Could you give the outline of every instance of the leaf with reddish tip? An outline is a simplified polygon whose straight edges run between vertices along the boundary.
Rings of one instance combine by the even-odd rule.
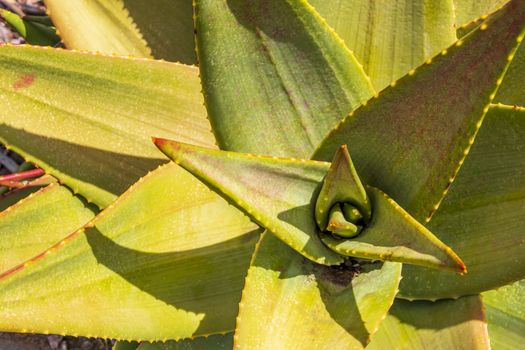
[[[125,59],[34,47],[0,46],[0,142],[12,148],[29,160],[37,164],[75,191],[101,207],[107,206],[119,195],[146,173],[167,161],[151,143],[151,135],[159,135],[214,148],[215,143],[203,104],[197,68],[176,64],[154,61]]]
[[[434,268],[440,268],[462,273],[467,270],[463,262],[452,250],[435,236],[426,228],[415,220],[390,198],[379,190],[368,186],[368,191],[373,210],[372,218],[357,237],[352,239],[339,239],[326,234],[322,235],[322,240],[327,246],[343,255],[362,258],[394,261]]]
[[[81,230],[74,232],[51,249],[19,266],[8,274],[2,274],[0,278],[0,329],[11,332],[52,333],[133,340],[164,341],[233,330],[242,288],[253,250],[261,230],[240,212],[198,182],[184,170],[171,163],[161,167],[142,179]]]
[[[482,302],[480,296],[469,296],[454,300],[446,300],[434,302],[424,301],[416,301],[412,302],[397,299],[390,310],[388,316],[382,322],[377,333],[373,336],[372,341],[366,349],[371,350],[397,349],[404,350],[425,350],[429,349],[438,350],[489,350],[490,346],[486,322],[484,315]]]
[[[491,16],[473,33],[459,41],[429,63],[422,66],[383,91],[378,98],[372,100],[349,116],[327,136],[315,153],[314,159],[329,160],[340,144],[347,144],[352,151],[353,161],[362,180],[372,186],[379,188],[390,196],[418,220],[428,219],[438,206],[446,190],[465,158],[496,90],[498,82],[508,65],[509,59],[518,45],[517,38],[522,36],[525,24],[525,1],[513,0],[499,12]]]
[[[268,233],[264,233],[259,243],[247,276],[239,313],[235,335],[235,344],[238,348],[258,350],[275,349],[361,349],[366,345],[393,303],[401,271],[401,264],[389,262],[364,264],[359,268],[347,264],[330,267],[315,264],[306,260]]]
[[[195,22],[199,64],[207,109],[219,144],[222,149],[262,154],[308,158],[327,132],[339,122],[341,118],[372,96],[374,91],[360,64],[328,25],[305,0],[255,1],[233,0],[195,0]]]
[[[403,270],[403,279],[400,286],[400,294],[404,297],[414,299],[454,298],[459,296],[475,294],[525,278],[525,110],[519,108],[499,106],[491,109],[487,115],[469,155],[448,192],[442,205],[427,226],[434,234],[458,253],[467,265],[469,272],[462,276],[406,265]]]
[[[247,154],[212,150],[162,139],[155,139],[155,143],[164,153],[215,191],[230,201],[257,222],[298,252],[315,262],[330,265],[339,264],[343,258],[326,247],[319,238],[319,230],[314,220],[315,205],[322,182],[330,168],[330,163],[298,159],[255,156]],[[452,269],[463,272],[465,267],[455,254],[420,224],[406,213],[391,199],[385,199],[383,194],[376,190],[371,190],[370,195],[374,196],[377,207],[372,206],[373,216],[372,222],[358,236],[348,240],[350,246],[356,250],[355,256],[420,264],[427,266]],[[347,240],[326,239],[330,242],[345,242],[340,246],[334,243],[329,245],[351,257],[354,251],[345,249]]]

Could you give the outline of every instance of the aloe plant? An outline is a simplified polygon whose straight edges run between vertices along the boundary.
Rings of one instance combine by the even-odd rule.
[[[0,46],[0,140],[57,179],[0,213],[1,220],[0,329],[5,331],[97,336],[145,343],[118,343],[117,348],[164,349],[194,348],[289,349],[489,348],[489,335],[494,348],[518,348],[524,340],[523,281],[525,274],[525,196],[525,126],[522,40],[525,33],[525,4],[522,0],[473,2],[429,1],[288,0],[284,1],[196,0],[192,10],[187,1],[159,1],[150,9],[138,1],[46,1],[49,13],[68,50],[10,45]],[[168,48],[159,38],[169,34]],[[179,60],[193,66],[159,60]]]

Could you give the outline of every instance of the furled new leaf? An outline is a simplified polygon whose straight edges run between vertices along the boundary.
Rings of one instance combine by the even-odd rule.
[[[314,154],[314,159],[329,160],[341,144],[347,144],[352,151],[357,171],[363,181],[382,190],[395,200],[418,220],[428,220],[439,204],[469,150],[504,72],[523,34],[525,23],[525,1],[513,0],[501,10],[488,18],[475,32],[459,41],[427,64],[418,68],[382,92],[378,98],[374,99],[351,114],[329,134]]]
[[[176,64],[142,60],[132,60],[32,47],[0,46],[0,105],[0,141],[16,150],[27,159],[33,161],[84,197],[102,207],[109,205],[115,198],[146,173],[166,161],[151,143],[151,135],[162,135],[197,144],[213,147],[215,142],[203,107],[197,68]]]
[[[296,159],[256,156],[238,153],[212,150],[162,139],[154,139],[157,146],[178,164],[193,174],[211,188],[229,200],[257,222],[294,249],[315,262],[332,265],[342,262],[342,257],[324,246],[319,237],[320,233],[314,218],[315,206],[321,185],[330,167],[329,163]],[[372,202],[373,218],[358,236],[348,240],[342,240],[341,248],[337,240],[328,238],[324,241],[336,251],[344,255],[365,258],[397,261],[450,269],[463,272],[466,268],[458,257],[446,246],[384,194],[379,190],[371,188],[369,192]]]

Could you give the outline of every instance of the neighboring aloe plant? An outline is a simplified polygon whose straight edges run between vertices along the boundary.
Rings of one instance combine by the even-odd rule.
[[[47,48],[0,46],[0,141],[58,179],[1,212],[0,329],[7,331],[68,334],[144,341],[195,338],[167,343],[117,344],[117,348],[163,349],[196,348],[290,349],[489,348],[487,325],[480,293],[485,292],[492,346],[511,349],[522,345],[525,326],[523,280],[525,273],[525,113],[524,49],[519,47],[525,33],[525,1],[512,0],[494,14],[469,22],[506,1],[459,1],[455,8],[451,0],[430,1],[290,0],[283,1],[195,0],[193,21],[188,1],[158,1],[153,11],[138,1],[45,1],[67,48],[117,53],[115,57]],[[154,57],[194,63],[194,32],[199,68],[148,59]],[[176,163],[167,163],[150,139]],[[160,38],[168,33],[170,40],[167,47]],[[456,41],[457,32],[468,34]],[[145,58],[117,57],[132,54]]]

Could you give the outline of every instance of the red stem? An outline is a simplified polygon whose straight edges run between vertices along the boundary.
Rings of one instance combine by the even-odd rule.
[[[34,169],[17,173],[7,174],[9,175],[0,176],[0,182],[6,182],[22,180],[41,176],[45,174],[44,170],[43,170],[39,168],[38,169]]]

